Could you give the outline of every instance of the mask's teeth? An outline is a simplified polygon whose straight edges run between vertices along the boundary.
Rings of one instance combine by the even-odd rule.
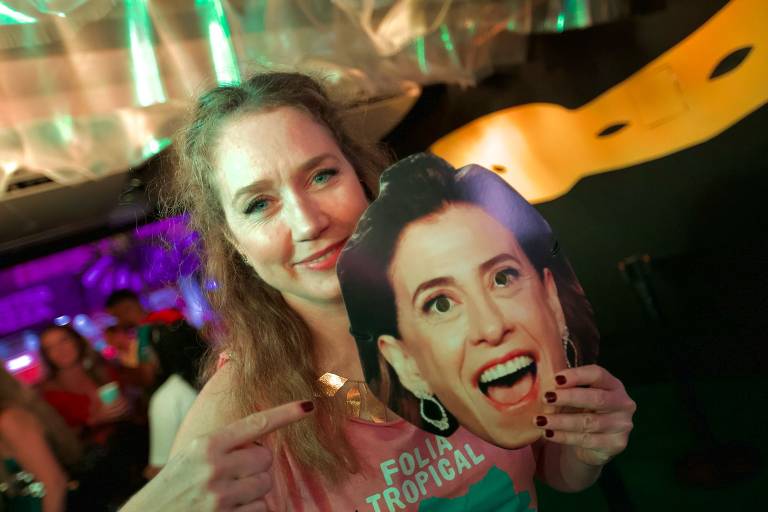
[[[532,358],[528,356],[518,356],[508,361],[493,366],[482,373],[480,377],[480,383],[487,383],[501,378],[516,372],[534,363]]]

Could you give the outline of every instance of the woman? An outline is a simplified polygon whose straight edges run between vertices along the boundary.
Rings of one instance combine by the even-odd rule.
[[[99,396],[99,387],[117,379],[117,374],[108,368],[90,346],[85,338],[69,326],[50,325],[40,333],[40,353],[47,370],[47,377],[40,386],[43,397],[56,409],[71,427],[92,441],[99,443],[104,443],[108,434],[108,425],[127,416],[130,409],[125,399],[121,396],[109,403],[103,402]]]
[[[8,506],[8,510],[16,512],[41,510],[45,512],[56,512],[65,510],[67,490],[67,468],[77,463],[80,456],[80,446],[78,440],[51,408],[32,391],[25,388],[3,369],[0,369],[0,454],[3,460],[0,475],[3,485],[1,500]]]
[[[78,509],[86,502],[90,510],[101,510],[122,502],[144,483],[142,472],[147,463],[148,441],[145,419],[131,414],[131,407],[119,382],[120,378],[116,369],[110,366],[92,349],[87,340],[71,327],[51,325],[40,333],[40,353],[47,370],[47,377],[39,386],[43,398],[58,411],[70,427],[74,429],[86,447],[84,462],[79,474],[80,488],[74,498],[79,501],[71,506]]]
[[[476,165],[457,171],[437,157],[423,154],[410,157],[389,168],[381,178],[382,193],[363,217],[340,259],[339,278],[368,382],[391,409],[418,426],[441,435],[450,435],[456,428],[455,414],[462,425],[486,440],[507,448],[518,448],[539,439],[544,432],[534,424],[536,418],[556,410],[545,403],[544,391],[555,388],[554,376],[560,369],[595,360],[597,334],[591,319],[591,310],[569,265],[560,252],[550,228],[538,212],[497,175]]]
[[[180,163],[174,173],[175,204],[187,210],[203,242],[207,273],[219,286],[210,298],[221,319],[214,333],[229,359],[207,382],[179,431],[171,458],[161,472],[122,509],[127,510],[381,510],[440,507],[439,500],[464,499],[472,484],[482,484],[488,509],[518,501],[536,504],[532,478],[537,466],[531,449],[510,451],[495,447],[461,429],[449,440],[429,435],[388,413],[377,418],[375,402],[367,388],[342,299],[334,265],[361,215],[377,192],[377,175],[384,163],[378,152],[355,141],[343,128],[339,113],[316,82],[299,74],[277,73],[256,76],[239,86],[220,86],[202,97],[178,144]],[[595,409],[603,403],[594,436],[580,434],[583,415],[552,416],[553,435],[537,454],[543,479],[561,489],[577,490],[594,482],[603,463],[625,448],[634,405],[615,379],[596,366],[561,371],[568,381],[557,389],[557,404]],[[354,382],[351,392],[321,399],[327,382]],[[488,491],[502,480],[504,493]],[[332,373],[334,379],[318,379]]]

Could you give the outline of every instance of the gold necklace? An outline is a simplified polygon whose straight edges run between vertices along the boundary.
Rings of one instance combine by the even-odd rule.
[[[382,423],[387,421],[387,407],[374,395],[365,381],[349,379],[326,371],[318,380],[321,385],[324,394],[329,397],[334,397],[340,395],[344,397],[347,415],[375,423]]]

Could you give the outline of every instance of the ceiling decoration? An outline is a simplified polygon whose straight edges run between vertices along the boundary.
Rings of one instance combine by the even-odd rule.
[[[268,69],[299,69],[325,78],[336,95],[355,104],[348,118],[372,138],[379,138],[397,123],[417,99],[421,85],[436,82],[470,84],[497,66],[521,61],[525,54],[525,33],[563,31],[618,19],[629,14],[629,0],[291,0],[9,0],[0,2],[0,200],[96,180],[138,165],[167,146],[191,101],[200,92],[217,83],[236,83],[253,71]]]

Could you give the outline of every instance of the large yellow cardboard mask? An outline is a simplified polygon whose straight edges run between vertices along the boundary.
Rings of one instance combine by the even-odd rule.
[[[380,195],[367,209],[341,255],[337,268],[342,291],[369,388],[395,413],[424,430],[446,436],[452,434],[459,424],[483,439],[506,448],[518,448],[538,440],[544,431],[533,424],[537,415],[554,412],[543,400],[545,392],[555,390],[554,374],[566,367],[595,360],[597,337],[589,305],[546,220],[497,174],[474,164],[457,170],[435,155],[418,154],[396,163],[382,174]]]
[[[627,79],[580,108],[570,110],[554,104],[531,104],[509,108],[480,118],[438,140],[430,149],[456,167],[476,163],[497,171],[529,201],[536,203],[553,199],[567,192],[580,178],[653,160],[709,140],[768,102],[768,0],[732,0],[693,34]]]

